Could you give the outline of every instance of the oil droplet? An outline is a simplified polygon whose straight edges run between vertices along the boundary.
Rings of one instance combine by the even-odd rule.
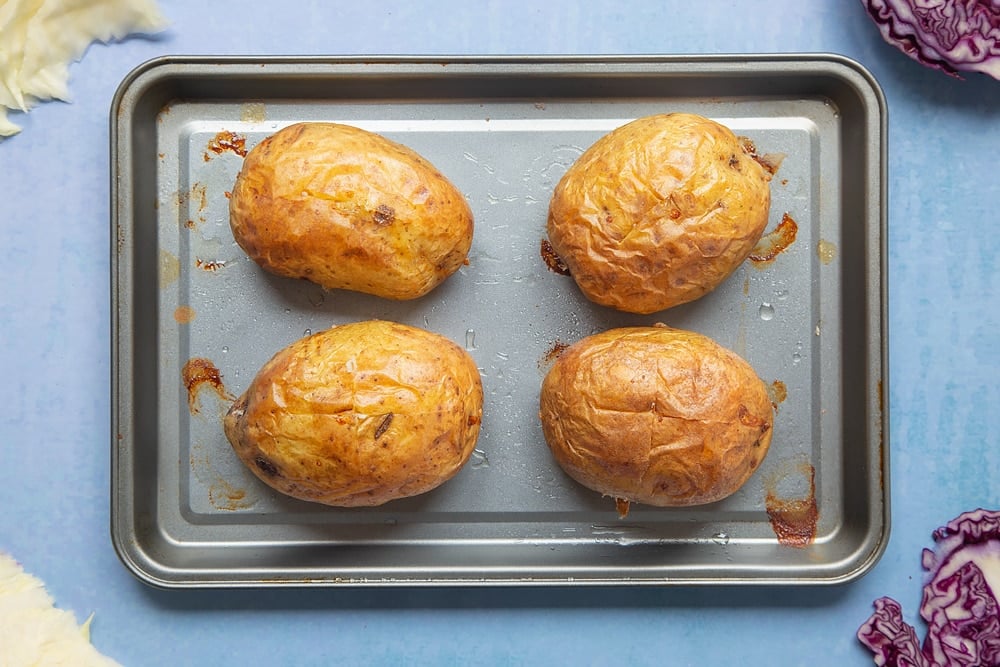
[[[721,532],[714,534],[712,538],[714,543],[721,545],[725,545],[729,543],[730,538],[728,534],[724,532]]]
[[[308,329],[305,329],[303,334],[304,336],[308,336],[312,335],[313,332],[312,331],[310,328],[306,328]]]
[[[821,239],[817,243],[816,253],[820,260],[823,264],[829,264],[836,258],[837,248],[834,243]]]
[[[311,294],[307,297],[308,301],[312,306],[317,307],[321,306],[325,300],[325,295],[321,292],[316,292],[318,293]]]
[[[477,349],[475,340],[476,334],[475,330],[470,328],[466,332],[466,342],[465,346],[467,350],[473,350]]]
[[[801,362],[802,358],[801,354],[798,352],[796,352],[792,354],[792,360],[793,364],[797,364]]]
[[[773,307],[769,302],[764,302],[759,308],[759,315],[762,320],[768,321],[773,319],[775,312]]]
[[[226,353],[228,353],[229,349],[229,347],[228,346],[224,346],[223,348],[222,346],[221,352],[225,354]]]
[[[476,469],[485,468],[489,466],[489,461],[485,451],[478,449],[474,449],[471,457],[470,466],[471,468]]]
[[[787,299],[790,292],[786,289],[782,290],[776,290],[775,295],[776,299],[782,301]]]

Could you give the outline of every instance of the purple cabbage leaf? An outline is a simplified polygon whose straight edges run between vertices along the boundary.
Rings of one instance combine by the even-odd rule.
[[[960,78],[958,72],[981,72],[1000,80],[1000,0],[861,0],[885,40],[918,62]]]
[[[915,629],[903,620],[901,607],[894,599],[883,597],[874,602],[875,611],[858,631],[858,639],[874,653],[876,665],[890,667],[1000,667],[1000,511],[978,510],[964,513],[933,533],[935,548],[922,551],[922,566],[927,572],[919,615],[927,623],[927,635],[920,646]]]

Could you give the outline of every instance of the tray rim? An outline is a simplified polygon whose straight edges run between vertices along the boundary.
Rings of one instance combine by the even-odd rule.
[[[143,62],[126,74],[114,93],[109,112],[110,203],[111,391],[111,453],[110,534],[113,548],[126,569],[145,584],[162,589],[207,588],[264,588],[278,586],[416,587],[427,586],[468,586],[743,585],[835,585],[853,582],[866,574],[879,562],[887,547],[891,531],[888,317],[888,111],[884,93],[872,73],[851,57],[829,52],[789,53],[668,54],[456,55],[429,55],[261,56],[163,55]],[[879,425],[877,474],[881,492],[867,510],[871,518],[878,518],[877,535],[865,558],[851,561],[855,567],[842,569],[832,576],[806,577],[703,577],[648,579],[548,577],[469,578],[345,579],[270,576],[266,579],[196,579],[170,578],[163,573],[176,570],[160,566],[119,531],[126,517],[132,519],[132,498],[118,494],[125,464],[132,470],[135,441],[122,434],[122,310],[121,229],[123,216],[131,223],[131,195],[122,199],[123,185],[119,150],[123,142],[122,117],[129,100],[137,98],[161,75],[180,74],[190,76],[202,71],[218,76],[221,66],[237,72],[250,67],[354,66],[368,65],[394,69],[445,65],[454,70],[483,73],[495,68],[495,75],[507,78],[518,73],[496,69],[515,66],[526,73],[555,67],[610,66],[648,67],[650,72],[670,73],[674,69],[688,73],[702,69],[718,74],[788,73],[790,67],[807,65],[837,77],[873,99],[878,112],[877,175],[877,211],[869,210],[870,222],[877,222],[877,244],[869,250],[864,263],[878,272],[877,307],[869,307],[864,321],[878,330],[878,368],[867,368],[867,377],[877,377],[878,396],[867,395],[867,403]],[[877,517],[873,516],[874,506],[882,507]]]

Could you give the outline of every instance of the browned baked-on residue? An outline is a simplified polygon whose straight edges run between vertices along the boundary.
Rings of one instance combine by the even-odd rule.
[[[215,272],[224,267],[226,263],[221,260],[203,260],[199,258],[196,258],[195,264],[197,268],[210,272]]]
[[[569,344],[556,340],[545,353],[544,358],[546,362],[550,362],[554,361],[561,356],[564,351],[569,347]]]
[[[209,387],[221,400],[230,401],[236,399],[225,389],[220,371],[210,360],[198,357],[193,357],[186,362],[181,371],[182,379],[188,395],[189,410],[191,414],[200,414],[200,407],[198,396],[202,387]]]
[[[737,138],[742,149],[753,159],[759,164],[772,176],[777,172],[786,156],[782,153],[775,153],[759,154],[756,145],[750,138],[743,136],[738,136]]]
[[[214,138],[209,141],[207,146],[208,150],[218,154],[228,150],[242,157],[246,157],[247,153],[245,137],[230,131],[223,130],[216,134]]]
[[[189,229],[194,229],[198,223],[204,223],[206,220],[205,214],[208,204],[208,196],[206,187],[203,183],[195,182],[189,191],[178,191],[176,195],[176,201],[179,212],[188,209],[188,214],[192,214],[189,207],[195,202],[197,202],[197,215],[184,221],[182,224]]]
[[[787,387],[785,383],[780,380],[774,380],[771,384],[767,386],[767,392],[773,407],[777,411],[778,406],[787,399]]]
[[[208,490],[209,502],[217,509],[228,511],[235,511],[252,507],[255,503],[255,500],[248,498],[246,490],[235,487],[220,477],[214,481]]]
[[[626,518],[629,513],[630,507],[630,501],[626,499],[615,497],[615,505],[620,519]]]
[[[777,493],[776,484],[770,485],[766,492],[765,506],[773,530],[780,544],[797,548],[805,548],[815,540],[818,517],[815,489],[815,468],[809,464],[802,464],[802,472],[808,476],[808,492],[805,497],[783,498]]]
[[[554,250],[549,240],[542,238],[540,246],[540,254],[547,267],[552,271],[557,274],[569,276],[570,272],[567,266]]]
[[[782,153],[768,153],[763,155],[755,155],[754,158],[766,171],[773,175],[779,170],[782,163],[786,156]]]
[[[190,306],[186,305],[180,305],[174,311],[173,316],[176,322],[180,324],[188,324],[194,320],[197,312]]]
[[[798,228],[796,221],[786,212],[775,229],[763,236],[750,253],[749,258],[755,265],[760,266],[768,264],[789,247],[796,239]]]

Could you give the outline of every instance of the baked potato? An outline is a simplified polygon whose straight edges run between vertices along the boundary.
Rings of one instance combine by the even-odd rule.
[[[725,126],[696,114],[672,113],[639,118],[604,135],[578,158],[558,182],[551,197],[546,231],[554,252],[562,259],[579,288],[591,301],[627,312],[649,314],[696,299],[714,289],[744,261],[762,235],[769,217],[771,175],[752,155],[746,145]]]
[[[773,430],[773,410],[764,384],[745,360],[702,334],[657,325],[614,329],[587,337],[563,350],[544,378],[540,396],[540,416],[544,437],[555,459],[567,474],[585,486],[617,500],[660,506],[691,506],[719,501],[739,489],[759,466],[769,448]]]
[[[477,441],[482,413],[483,390],[477,366],[465,350],[438,334],[399,323],[376,320],[342,325],[300,339],[277,353],[261,369],[224,418],[224,433],[238,456],[258,478],[281,493],[303,500],[343,507],[371,506],[429,491],[455,475],[472,454]]]
[[[291,125],[258,143],[247,155],[230,196],[230,225],[237,244],[265,270],[285,277],[304,278],[328,288],[352,290],[398,300],[420,298],[450,276],[465,262],[473,239],[474,218],[465,197],[432,164],[411,149],[371,132],[343,124],[315,122]]]

